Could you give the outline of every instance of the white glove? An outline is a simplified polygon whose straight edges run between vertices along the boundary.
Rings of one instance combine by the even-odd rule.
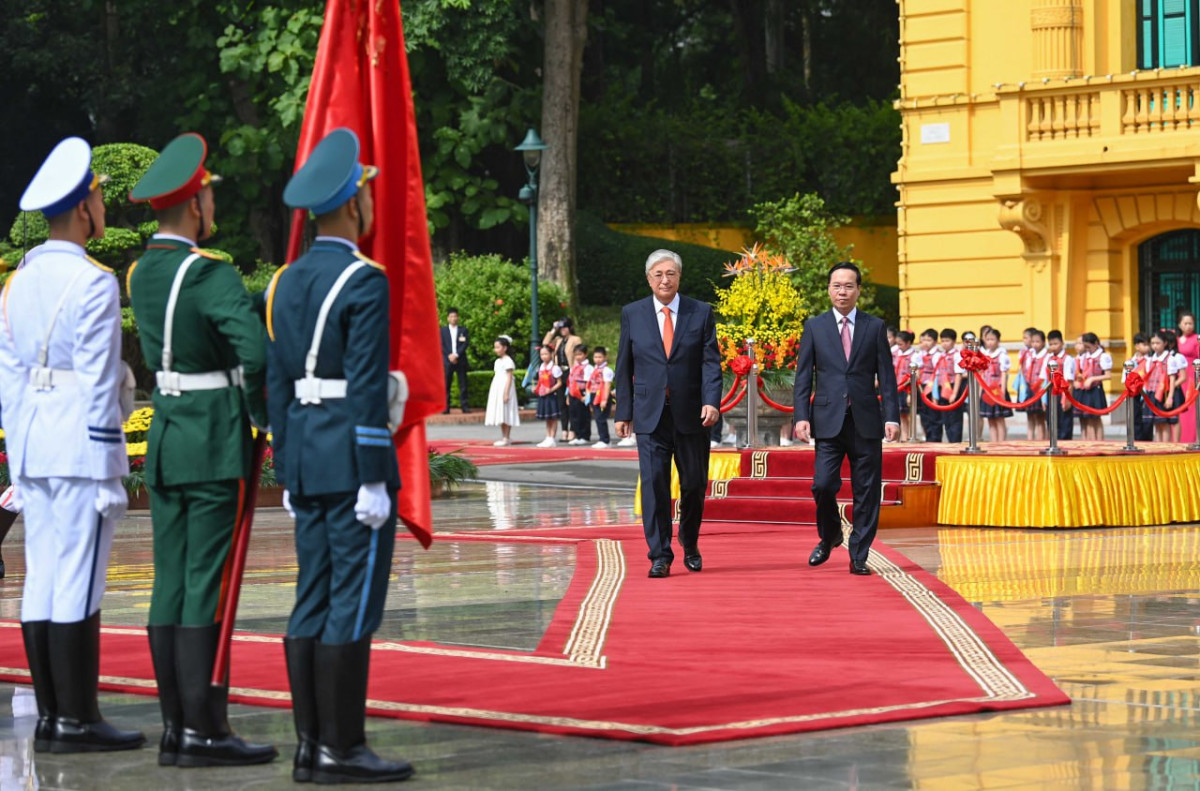
[[[119,519],[125,514],[128,502],[128,496],[122,484],[121,478],[111,478],[97,482],[97,493],[95,503],[96,510],[105,518]]]
[[[291,518],[295,520],[296,517],[295,512],[290,503],[290,496],[289,491],[285,488],[282,495],[282,506]]]
[[[392,499],[389,497],[385,482],[364,483],[359,487],[355,509],[356,516],[359,521],[367,525],[373,530],[377,530],[386,522],[392,511]]]

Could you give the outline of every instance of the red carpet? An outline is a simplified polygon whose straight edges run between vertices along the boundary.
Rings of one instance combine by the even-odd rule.
[[[444,454],[457,452],[479,466],[528,463],[609,460],[637,461],[637,447],[597,449],[589,445],[573,446],[561,444],[553,448],[537,448],[536,443],[519,441],[504,447],[495,447],[490,440],[438,440],[429,442],[429,450]]]
[[[701,540],[705,571],[691,575],[677,562],[669,579],[649,580],[640,527],[629,525],[486,535],[440,536],[433,551],[459,540],[507,543],[576,542],[578,563],[574,579],[537,651],[530,653],[407,643],[376,643],[372,664],[369,708],[374,715],[639,740],[678,745],[932,717],[1063,704],[1069,701],[992,623],[944,585],[877,541],[871,563],[877,574],[864,578],[848,575],[845,550],[817,570],[803,563],[814,541],[810,530],[724,524],[706,528]],[[233,700],[257,704],[287,706],[283,651],[276,637],[240,634],[233,650]],[[102,669],[105,688],[146,693],[154,687],[143,630],[115,628],[104,633]],[[0,647],[0,678],[27,681],[18,624],[9,622]]]

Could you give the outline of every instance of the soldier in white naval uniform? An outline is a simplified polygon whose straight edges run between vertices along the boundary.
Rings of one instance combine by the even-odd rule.
[[[11,476],[24,509],[26,530],[26,574],[20,619],[39,711],[34,750],[67,753],[138,748],[144,741],[142,733],[118,730],[102,720],[97,703],[100,608],[115,523],[128,505],[121,478],[128,472],[119,395],[123,380],[118,283],[112,272],[87,256],[82,245],[104,235],[104,207],[99,178],[91,171],[91,148],[80,138],[66,138],[55,147],[27,188],[20,202],[21,210],[44,212],[50,227],[49,240],[28,253],[0,296],[0,401]]]

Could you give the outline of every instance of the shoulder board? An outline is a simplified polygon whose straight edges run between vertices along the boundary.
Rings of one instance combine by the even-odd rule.
[[[141,259],[138,259],[133,262],[128,269],[125,278],[126,294],[131,297],[131,279],[134,271]]]
[[[273,303],[275,291],[280,278],[283,273],[289,266],[285,264],[276,271],[269,284],[266,293],[265,316],[268,335],[271,341],[275,340],[273,329]]]
[[[208,259],[222,261],[226,260],[214,253],[195,247],[191,247],[189,251]]]
[[[358,259],[380,271],[386,273],[386,268],[381,264],[364,255],[359,251],[354,251],[354,256]]]
[[[85,256],[86,260],[94,266],[103,271],[110,274],[114,274],[114,270],[106,266],[97,260],[90,256]]]

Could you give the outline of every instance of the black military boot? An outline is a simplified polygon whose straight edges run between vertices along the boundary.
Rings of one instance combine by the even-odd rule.
[[[414,774],[413,766],[406,761],[395,762],[382,759],[367,747],[364,733],[366,696],[370,650],[370,636],[353,643],[330,645],[316,643],[314,651],[315,677],[321,681],[316,688],[316,696],[320,736],[312,778],[319,784],[392,782],[406,780]]]
[[[319,736],[314,671],[313,667],[315,638],[284,638],[284,645],[298,744],[294,759],[293,780],[297,782],[312,782],[313,767]]]
[[[51,749],[56,713],[56,701],[51,672],[48,628],[50,621],[38,621],[22,622],[22,631],[27,659],[35,692],[38,711],[38,719],[35,731],[34,752],[46,752]]]
[[[183,713],[176,670],[175,651],[175,626],[171,625],[147,626],[151,655],[156,678],[163,721],[163,732],[160,742],[158,761],[159,766],[172,766],[176,764],[183,725]]]
[[[56,716],[50,747],[51,753],[69,753],[126,750],[140,748],[146,741],[141,731],[125,731],[114,728],[102,718],[98,706],[97,696],[100,642],[99,638],[100,616],[98,611],[86,620],[69,623],[49,622],[48,629],[51,667],[56,706]]]
[[[211,678],[221,626],[217,623],[205,626],[175,626],[175,658],[183,715],[183,728],[179,741],[177,767],[188,767],[253,765],[272,761],[279,754],[272,745],[247,743],[231,731],[227,719],[228,682],[216,688],[211,685]]]
[[[0,549],[2,545],[18,514],[4,509],[0,508]],[[6,570],[2,555],[0,553],[0,579],[4,578],[6,574]]]

